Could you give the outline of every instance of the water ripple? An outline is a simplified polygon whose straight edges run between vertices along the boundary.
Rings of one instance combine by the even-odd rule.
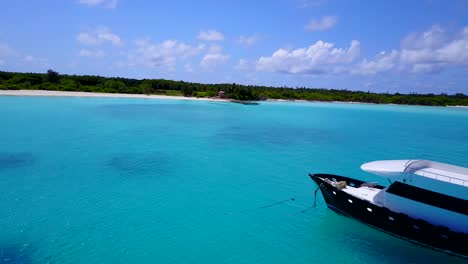
[[[126,153],[115,156],[111,158],[107,162],[107,166],[119,172],[121,176],[154,175],[160,175],[165,173],[169,170],[172,160],[169,156],[163,153]]]

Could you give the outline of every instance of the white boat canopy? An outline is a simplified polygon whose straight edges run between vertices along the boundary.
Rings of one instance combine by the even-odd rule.
[[[434,179],[468,187],[468,168],[432,161],[426,160],[384,160],[382,161],[375,161],[363,164],[360,168],[367,172],[389,178],[395,178],[400,177],[405,174],[412,174]]]

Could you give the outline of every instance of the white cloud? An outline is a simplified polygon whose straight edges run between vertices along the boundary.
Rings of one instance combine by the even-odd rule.
[[[96,37],[92,36],[92,34],[86,32],[82,32],[78,34],[77,39],[80,43],[87,45],[98,45],[102,43],[102,41],[99,41]]]
[[[49,66],[47,59],[39,58],[29,55],[23,53],[18,51],[9,45],[5,43],[0,43],[0,57],[1,65],[7,64],[7,62],[11,63],[14,62],[20,65],[31,65],[40,66],[44,67]]]
[[[255,66],[256,66],[254,62],[249,61],[245,59],[239,59],[238,63],[237,64],[234,68],[239,71],[242,71],[245,75],[244,74],[245,81],[252,84],[257,82],[257,75],[255,70]]]
[[[216,54],[206,54],[202,59],[200,63],[201,66],[206,69],[213,69],[213,67],[217,66],[226,62],[229,58],[229,56],[224,54],[218,53],[214,53]]]
[[[431,49],[438,48],[444,44],[448,40],[446,33],[444,29],[438,25],[434,25],[428,30],[422,33],[412,33],[405,37],[402,41],[401,45],[403,49]]]
[[[423,32],[410,34],[401,41],[401,48],[389,51],[383,51],[371,58],[357,61],[360,51],[360,43],[352,40],[350,48],[334,48],[334,44],[320,41],[308,47],[291,50],[279,49],[270,56],[259,58],[256,62],[257,71],[279,72],[293,74],[324,74],[345,73],[367,75],[373,75],[390,71],[395,71],[415,73],[432,73],[441,71],[448,68],[461,67],[468,68],[468,26],[456,34],[450,34],[442,27],[436,25]],[[247,61],[240,61],[236,68],[241,69],[247,65]]]
[[[0,58],[3,58],[13,56],[17,56],[18,54],[18,52],[10,46],[9,45],[4,43],[0,43]]]
[[[468,67],[468,27],[465,27],[460,33],[450,37],[442,27],[435,25],[426,31],[421,33],[413,33],[404,38],[402,42],[401,49],[388,52],[384,52],[378,55],[373,60],[363,60],[353,72],[361,74],[372,74],[392,70],[406,71],[416,73],[422,73],[437,72],[449,67]]]
[[[325,31],[330,29],[334,27],[338,22],[338,17],[334,16],[325,16],[320,19],[312,19],[304,28],[308,31]]]
[[[198,39],[204,41],[220,41],[224,40],[224,34],[218,31],[214,30],[209,30],[205,31],[201,31],[198,36]]]
[[[105,55],[105,53],[101,50],[97,50],[95,51],[87,49],[81,49],[79,53],[79,56],[84,57],[92,57],[97,58],[106,56]]]
[[[222,53],[223,49],[222,46],[218,45],[210,45],[209,50],[208,48],[208,53],[215,54],[217,54]]]
[[[211,70],[215,68],[215,67],[225,63],[229,59],[229,55],[223,53],[221,47],[216,45],[212,45],[214,46],[211,46],[207,54],[205,54],[200,63],[200,66],[206,70]]]
[[[184,66],[184,67],[186,71],[187,72],[191,73],[195,71],[194,70],[191,64],[190,63],[186,63]]]
[[[409,42],[406,38],[406,44],[400,52],[400,58],[402,67],[408,68],[414,72],[429,72],[442,70],[443,68],[453,66],[459,66],[468,67],[468,27],[464,28],[457,36],[450,38],[447,35],[439,26],[435,26],[420,34],[416,34]]]
[[[142,64],[151,67],[164,67],[168,69],[173,70],[178,61],[184,60],[197,54],[202,51],[205,47],[204,45],[193,46],[176,40],[168,40],[158,43],[153,43],[147,40],[139,40],[135,42],[137,47],[136,51],[129,55],[130,65]]]
[[[79,3],[82,4],[90,6],[99,6],[112,9],[117,7],[118,1],[119,0],[79,0]]]
[[[387,71],[393,69],[397,65],[398,61],[398,55],[399,57],[398,51],[394,50],[390,52],[383,51],[376,56],[373,60],[369,60],[365,59],[354,68],[350,70],[353,73],[357,73],[365,75],[369,75]]]
[[[93,30],[90,32],[80,32],[77,36],[77,40],[81,43],[85,45],[94,46],[98,46],[104,43],[108,42],[112,44],[112,45],[119,46],[123,45],[123,43],[121,39],[117,34],[113,33],[112,33],[110,29],[106,27],[98,27],[97,29]]]
[[[300,8],[318,7],[326,3],[328,1],[326,0],[299,0],[297,1],[298,5],[296,5]]]
[[[238,63],[235,67],[235,69],[244,71],[249,70],[252,68],[252,64],[248,61],[245,59],[240,59]]]
[[[26,61],[31,61],[29,62],[34,61],[34,57],[29,55],[25,56],[24,59]]]
[[[339,48],[335,48],[333,43],[328,43],[323,41],[319,41],[307,48],[301,48],[290,51],[284,49],[280,49],[275,52],[269,57],[262,57],[257,61],[256,66],[257,70],[261,71],[276,72],[280,72],[294,74],[322,74],[343,72],[347,66],[358,58],[360,53],[360,42],[356,40],[353,40],[348,49]]]
[[[251,46],[258,42],[260,39],[260,37],[256,35],[246,36],[242,35],[238,38],[237,42],[240,44],[247,46]]]
[[[24,55],[22,58],[23,61],[30,65],[37,65],[43,67],[49,67],[50,65],[48,62],[48,60],[43,58],[39,58],[29,55]]]

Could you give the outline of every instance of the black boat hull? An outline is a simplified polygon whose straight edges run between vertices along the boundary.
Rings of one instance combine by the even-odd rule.
[[[420,245],[432,248],[450,254],[459,256],[468,259],[468,234],[452,231],[445,227],[433,225],[423,220],[412,218],[405,214],[393,212],[387,208],[379,206],[349,194],[337,188],[323,179],[328,179],[332,181],[346,181],[348,185],[359,187],[364,182],[350,178],[341,176],[326,174],[311,174],[310,176],[319,187],[322,193],[328,207],[339,214],[350,217],[379,230]],[[373,188],[383,189],[383,186],[378,185]]]

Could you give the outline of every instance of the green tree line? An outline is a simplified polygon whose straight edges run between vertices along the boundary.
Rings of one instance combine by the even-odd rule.
[[[0,89],[17,90],[22,89],[29,90],[80,91],[89,92],[144,94],[182,95],[192,97],[217,97],[219,91],[224,91],[226,98],[245,101],[272,99],[323,101],[345,101],[369,103],[386,104],[429,105],[439,106],[460,105],[468,106],[468,96],[461,93],[453,94],[418,94],[414,93],[408,94],[373,93],[369,92],[316,88],[298,88],[261,86],[230,84],[206,84],[160,79],[111,78],[98,76],[78,75],[64,75],[50,69],[47,73],[20,73],[0,71]]]

